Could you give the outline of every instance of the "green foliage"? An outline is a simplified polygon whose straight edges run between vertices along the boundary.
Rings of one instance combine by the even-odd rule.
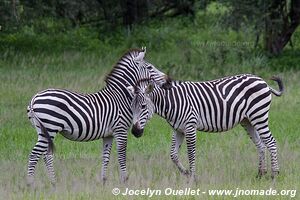
[[[280,71],[285,71],[293,69],[294,70],[300,70],[300,51],[291,50],[287,50],[279,57],[275,57],[271,59],[270,60],[269,64],[271,68]]]
[[[209,28],[214,25],[221,26],[225,29],[231,28],[236,31],[249,31],[255,45],[263,47],[272,55],[279,55],[290,40],[299,23],[298,9],[300,0],[271,1],[267,0],[262,1],[226,0],[213,1],[209,0],[196,1],[192,0],[152,1],[143,0],[125,1],[116,0],[108,1],[99,0],[83,1],[58,0],[56,1],[42,1],[16,0],[10,1],[6,0],[0,3],[0,25],[4,34],[13,34],[15,38],[19,38],[21,45],[29,45],[33,43],[37,44],[30,46],[35,49],[52,49],[57,45],[59,50],[63,49],[57,42],[61,39],[62,45],[68,49],[77,49],[73,46],[66,47],[69,42],[68,38],[75,39],[80,47],[82,44],[84,50],[90,50],[96,47],[87,41],[85,37],[92,39],[88,35],[84,34],[82,43],[80,37],[76,38],[76,32],[80,29],[87,29],[92,36],[95,32],[98,37],[94,38],[100,40],[101,46],[104,37],[105,39],[104,46],[108,41],[110,42],[116,38],[121,38],[121,43],[117,45],[129,46],[136,43],[144,42],[148,43],[148,38],[153,36],[149,34],[154,32],[153,39],[150,43],[165,45],[165,41],[171,42],[170,38],[178,39],[177,34],[173,34],[168,30],[170,26],[165,30],[161,27],[156,30],[163,31],[156,35],[155,31],[147,29],[144,31],[138,30],[138,32],[150,31],[145,34],[147,38],[139,38],[140,34],[134,33],[131,37],[131,32],[135,32],[136,27],[143,29],[146,26],[153,21],[159,24],[162,20],[173,17],[174,21],[182,21],[182,16],[186,16],[189,20],[185,23],[192,23],[194,27],[188,27],[193,29]],[[53,45],[45,44],[46,36],[50,36],[55,38],[48,41]],[[181,29],[175,29],[175,33]],[[8,48],[5,45],[1,48]],[[98,41],[92,40],[93,43]]]
[[[4,34],[0,35],[0,43],[1,45],[0,50],[5,51],[9,50],[25,52],[29,51],[33,51],[40,52],[38,51],[49,52],[62,52],[66,50],[77,50],[79,49],[83,51],[90,50],[95,50],[100,49],[100,42],[98,38],[98,33],[94,31],[87,28],[79,28],[68,30],[64,24],[56,23],[51,20],[38,21],[35,26],[24,26],[20,31],[16,33]]]
[[[266,68],[270,67],[276,70],[298,69],[300,65],[298,61],[299,44],[297,42],[300,34],[298,30],[293,38],[294,44],[294,48],[288,48],[284,54],[276,58],[268,58],[263,51],[254,47],[255,41],[251,27],[239,31],[235,31],[231,29],[223,28],[219,24],[217,15],[212,14],[210,18],[205,12],[198,12],[192,22],[189,18],[181,17],[159,21],[156,20],[138,25],[133,26],[131,30],[121,27],[112,32],[99,32],[99,29],[88,27],[83,27],[73,28],[67,21],[41,18],[36,20],[31,26],[27,25],[22,27],[17,33],[0,33],[0,50],[3,52],[28,52],[58,54],[68,51],[76,51],[95,52],[104,55],[108,52],[115,51],[120,52],[133,47],[147,46],[151,58],[151,52],[161,52],[164,57],[157,54],[160,66],[172,76],[177,78],[200,79],[204,79],[207,77],[214,77],[220,74],[247,73],[253,73],[257,72],[262,68]]]

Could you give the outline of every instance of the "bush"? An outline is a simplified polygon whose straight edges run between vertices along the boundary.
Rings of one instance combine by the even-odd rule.
[[[263,69],[281,70],[294,69],[299,69],[299,47],[297,46],[292,49],[287,49],[279,58],[268,58],[262,50],[253,48],[255,39],[251,28],[243,27],[242,31],[236,31],[224,28],[218,24],[218,16],[214,19],[210,19],[206,23],[204,19],[211,17],[207,14],[198,12],[194,20],[186,17],[180,17],[167,19],[162,21],[154,20],[133,26],[131,30],[121,27],[117,28],[112,32],[102,30],[85,26],[73,28],[66,21],[55,21],[51,19],[38,19],[30,25],[24,26],[17,32],[8,34],[0,33],[0,50],[6,52],[10,51],[15,52],[31,52],[36,53],[59,54],[66,51],[89,52],[95,52],[100,55],[104,56],[109,52],[121,52],[133,47],[135,48],[145,46],[148,48],[148,58],[172,76],[176,78],[184,77],[193,80],[206,80],[220,75],[227,75],[239,73],[256,73]],[[299,32],[294,37],[296,41],[299,37]]]

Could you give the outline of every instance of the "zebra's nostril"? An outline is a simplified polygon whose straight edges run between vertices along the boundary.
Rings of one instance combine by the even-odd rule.
[[[143,129],[140,128],[139,124],[135,123],[137,124],[134,124],[131,131],[134,136],[137,137],[137,138],[142,136],[143,134]]]
[[[135,123],[134,126],[135,128],[140,129],[140,124],[139,123]]]

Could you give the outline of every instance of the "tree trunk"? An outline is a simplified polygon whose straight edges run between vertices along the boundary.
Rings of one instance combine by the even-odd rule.
[[[11,1],[12,3],[12,11],[15,21],[18,22],[19,20],[17,12],[16,1],[17,0],[13,0]]]
[[[123,14],[123,24],[129,26],[134,25],[132,24],[140,22],[143,19],[148,16],[148,4],[147,0],[123,0],[125,1],[121,1],[121,5],[123,9],[124,7]]]
[[[285,46],[290,40],[292,35],[300,23],[300,0],[291,0],[291,5],[290,9],[287,14],[285,10],[287,5],[286,1],[278,0],[273,0],[270,4],[268,11],[268,15],[266,18],[265,31],[265,47],[268,52],[275,56],[280,54]]]

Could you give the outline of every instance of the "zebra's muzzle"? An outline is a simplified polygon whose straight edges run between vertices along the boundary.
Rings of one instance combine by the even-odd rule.
[[[133,135],[137,138],[142,136],[143,134],[143,129],[142,129],[138,126],[140,125],[134,124],[131,131]]]

